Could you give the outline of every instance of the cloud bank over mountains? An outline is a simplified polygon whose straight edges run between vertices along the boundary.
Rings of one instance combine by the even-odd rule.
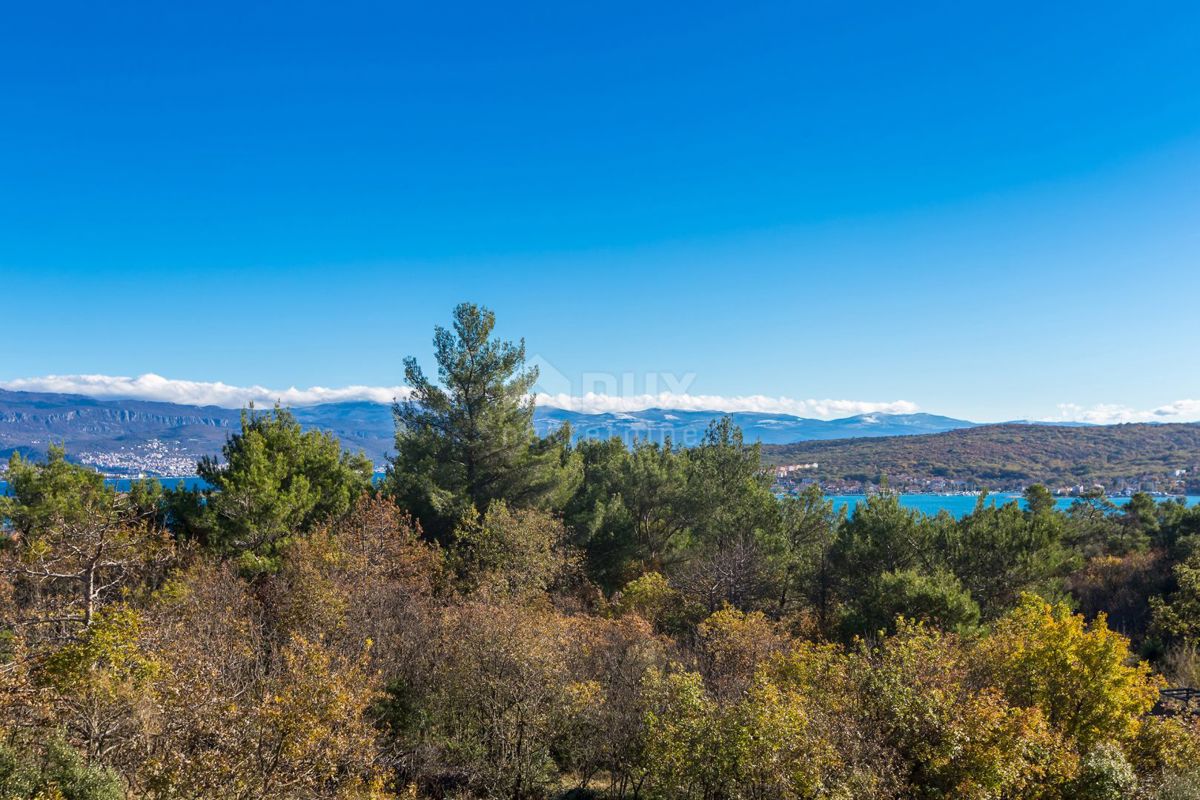
[[[61,375],[0,381],[0,390],[75,394],[101,399],[131,399],[203,406],[210,405],[228,408],[241,408],[252,402],[260,406],[270,406],[277,402],[289,406],[303,406],[334,402],[367,401],[386,403],[406,397],[410,390],[404,386],[390,387],[352,386],[337,388],[315,387],[303,389],[293,387],[283,390],[271,389],[260,386],[240,387],[218,382],[202,382],[170,379],[150,373],[135,378],[99,375]]]
[[[0,389],[82,395],[100,399],[131,399],[239,409],[252,402],[260,407],[276,404],[299,407],[335,402],[365,401],[387,403],[408,397],[411,390],[404,386],[353,386],[274,389],[256,385],[246,387],[217,382],[177,380],[150,373],[135,377],[96,375],[56,375],[0,381]],[[798,399],[780,396],[750,395],[727,396],[669,392],[624,395],[589,392],[581,395],[541,392],[534,396],[539,405],[583,413],[634,413],[652,408],[688,411],[748,412],[822,419],[834,419],[867,414],[908,414],[922,411],[917,404],[906,400],[882,401],[819,399]],[[1133,422],[1190,422],[1200,420],[1200,399],[1183,399],[1145,410],[1118,404],[1081,405],[1066,402],[1058,405],[1059,416],[1046,420],[1109,424]]]
[[[846,400],[807,400],[759,395],[729,396],[688,394],[667,392],[626,396],[589,393],[579,396],[540,393],[535,396],[537,404],[583,413],[631,413],[653,408],[688,411],[750,412],[827,419],[839,418],[871,413],[900,414],[917,413],[920,409],[915,403],[904,401],[881,402]]]
[[[1062,420],[1083,422],[1100,425],[1142,422],[1191,422],[1200,420],[1200,399],[1183,399],[1147,410],[1139,410],[1125,405],[1115,404],[1100,404],[1088,407],[1067,403],[1058,406]]]
[[[76,394],[101,399],[129,399],[238,408],[252,402],[262,407],[276,403],[298,407],[332,402],[365,401],[387,403],[407,397],[411,390],[403,386],[377,387],[360,385],[335,388],[322,387],[275,389],[259,386],[241,387],[218,382],[204,382],[169,379],[152,373],[135,377],[92,375],[60,375],[0,381],[0,390]],[[916,404],[906,401],[879,402],[848,400],[806,400],[758,395],[735,396],[703,395],[673,392],[624,396],[588,392],[582,395],[537,393],[535,397],[537,404],[583,413],[631,413],[651,408],[704,411],[773,413],[828,419],[871,413],[914,413],[919,410]]]

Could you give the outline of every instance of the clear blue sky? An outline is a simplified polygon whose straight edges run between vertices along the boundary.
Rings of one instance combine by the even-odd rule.
[[[431,329],[465,298],[493,306],[502,328],[571,377],[586,372],[695,374],[692,393],[913,401],[923,409],[979,419],[1055,416],[1059,403],[1147,409],[1200,394],[1200,3],[584,3],[544,3],[21,3],[8,6],[0,34],[0,380],[65,373],[142,374],[271,386],[399,384],[403,355],[429,356]]]

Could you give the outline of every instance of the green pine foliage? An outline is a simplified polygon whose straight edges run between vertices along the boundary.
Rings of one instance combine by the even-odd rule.
[[[420,517],[426,529],[439,535],[447,534],[461,519],[486,510],[493,501],[502,500],[514,507],[554,507],[561,501],[572,474],[566,447],[570,434],[569,429],[543,440],[533,432],[533,402],[529,392],[537,379],[537,369],[526,368],[524,340],[516,344],[492,338],[495,316],[487,308],[463,303],[455,309],[452,329],[437,327],[434,342],[438,382],[427,377],[414,357],[405,360],[405,379],[413,391],[409,398],[396,404],[396,455],[388,472],[388,490],[400,504]]]
[[[167,502],[178,529],[187,537],[225,555],[236,558],[251,572],[275,569],[281,548],[294,536],[345,514],[371,485],[372,465],[364,456],[346,453],[336,438],[324,432],[304,431],[289,411],[278,407],[268,412],[244,411],[240,431],[229,438],[219,459],[205,458],[198,464],[197,473],[209,487],[192,492],[176,489]]]
[[[49,800],[54,797],[63,800],[122,800],[126,798],[125,788],[119,777],[113,770],[100,766],[89,765],[84,757],[57,733],[47,733],[34,736],[20,736],[12,735],[0,737],[0,798],[7,800]]]

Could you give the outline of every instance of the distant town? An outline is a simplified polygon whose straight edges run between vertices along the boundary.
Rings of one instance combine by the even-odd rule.
[[[97,451],[85,450],[75,455],[78,461],[110,476],[119,477],[134,475],[143,475],[159,477],[172,477],[195,475],[198,458],[195,453],[177,443],[167,443],[155,438],[139,445],[112,451]]]
[[[179,443],[170,443],[155,439],[136,445],[110,450],[89,450],[69,451],[68,456],[71,461],[90,467],[109,477],[117,478],[138,477],[182,477],[195,475],[198,459],[203,455]],[[0,460],[0,477],[6,472],[8,467],[6,462]]]

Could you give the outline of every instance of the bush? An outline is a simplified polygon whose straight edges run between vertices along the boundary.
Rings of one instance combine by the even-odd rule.
[[[0,796],[7,800],[42,800],[46,798],[61,798],[65,800],[123,800],[125,794],[120,779],[110,770],[89,766],[81,754],[54,735],[40,744],[11,739],[8,743],[0,743]]]
[[[1081,760],[1079,775],[1074,783],[1074,796],[1080,800],[1124,800],[1132,795],[1137,784],[1137,778],[1132,767],[1119,747],[1109,743],[1105,743],[1097,746]]]

